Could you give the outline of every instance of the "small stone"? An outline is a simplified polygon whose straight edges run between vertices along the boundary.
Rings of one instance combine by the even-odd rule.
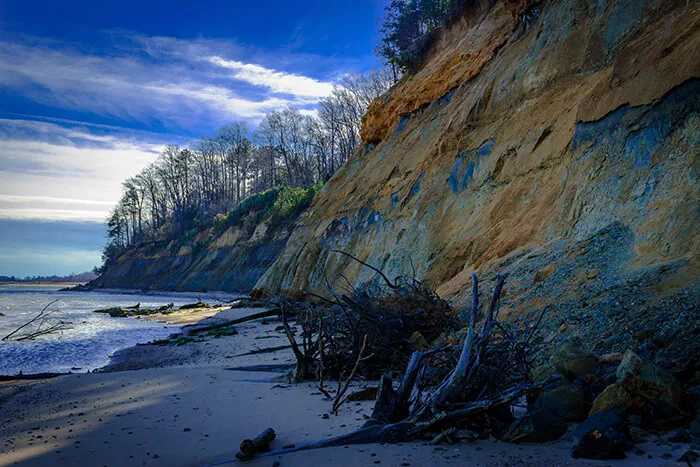
[[[690,433],[686,430],[680,429],[674,435],[669,438],[668,439],[669,442],[676,443],[690,443],[692,440]]]
[[[537,271],[534,277],[533,282],[538,283],[543,281],[550,277],[556,269],[554,262],[546,267]]]
[[[599,276],[599,270],[595,269],[591,269],[587,271],[586,272],[586,277],[588,280],[592,280]]]
[[[647,433],[643,430],[637,427],[631,426],[629,429],[630,434],[630,438],[633,443],[639,444],[644,443],[648,441]]]

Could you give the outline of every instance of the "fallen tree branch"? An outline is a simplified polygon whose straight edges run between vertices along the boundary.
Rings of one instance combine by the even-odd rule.
[[[48,310],[50,306],[59,301],[59,299],[56,299],[45,306],[39,314],[4,337],[0,340],[14,340],[18,341],[34,339],[39,336],[61,331],[68,329],[65,324],[71,324],[60,321],[50,321],[50,315],[56,310]],[[32,331],[25,334],[17,334],[22,330],[37,323],[38,323],[37,327]],[[48,327],[43,326],[48,323]]]
[[[186,332],[191,335],[227,327],[258,319],[279,315],[280,311],[276,309],[272,309],[250,315],[240,318],[216,324],[200,327],[194,327]]]
[[[333,252],[341,254],[347,256],[361,264],[371,269],[381,276],[385,282],[388,287],[392,289],[396,289],[397,288],[395,284],[391,282],[385,274],[377,268],[361,260],[346,252],[339,250],[332,250]]]
[[[262,354],[269,353],[273,353],[282,350],[290,349],[292,345],[283,345],[281,346],[269,347],[260,349],[256,349],[245,353],[235,355],[232,357],[240,357],[245,356]]]
[[[361,348],[356,362],[342,390],[339,383],[339,388],[332,408],[332,412],[337,414],[337,412],[341,405],[345,402],[346,398],[344,396],[348,389],[363,359],[363,355],[365,351],[367,343],[367,335],[365,335],[363,339],[363,343]]]

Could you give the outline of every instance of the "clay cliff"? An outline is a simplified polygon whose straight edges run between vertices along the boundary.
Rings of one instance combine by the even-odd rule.
[[[251,197],[246,201],[255,208],[247,209],[245,201],[239,209],[228,216],[208,223],[192,231],[190,235],[164,242],[158,242],[131,248],[118,257],[115,262],[109,265],[101,276],[89,284],[88,288],[188,291],[208,291],[249,292],[256,282],[276,259],[285,246],[298,215],[296,209],[303,211],[304,205],[295,206],[288,214],[276,215],[271,213],[281,200],[278,194],[280,190],[272,190]]]
[[[516,317],[547,308],[547,326],[571,336],[588,336],[589,347],[623,350],[638,332],[647,332],[645,344],[668,353],[700,350],[692,332],[697,331],[700,284],[698,280],[700,112],[700,5],[698,1],[642,0],[563,0],[528,3],[514,17],[511,2],[481,2],[439,34],[420,71],[407,75],[384,96],[373,103],[364,119],[364,148],[329,181],[297,225],[283,251],[255,286],[263,293],[299,295],[307,290],[322,292],[328,282],[339,285],[371,280],[373,272],[333,250],[340,249],[376,266],[390,277],[408,274],[428,281],[458,305],[468,294],[469,273],[474,270],[488,283],[498,271],[510,274],[502,304],[504,314]]]

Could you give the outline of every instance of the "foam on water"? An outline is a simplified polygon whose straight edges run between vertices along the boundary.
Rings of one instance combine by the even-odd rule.
[[[0,285],[0,312],[6,316],[0,316],[0,339],[35,316],[51,301],[58,300],[51,308],[59,310],[53,313],[63,321],[71,322],[70,329],[57,334],[46,335],[30,341],[0,341],[0,375],[15,375],[21,371],[26,374],[45,372],[87,371],[107,365],[111,354],[118,350],[157,339],[162,339],[179,330],[178,326],[167,326],[163,324],[136,319],[112,318],[108,315],[93,313],[94,309],[130,306],[140,303],[142,308],[154,308],[173,303],[178,306],[195,301],[196,294],[149,295],[118,293],[86,292],[58,292],[59,287]]]

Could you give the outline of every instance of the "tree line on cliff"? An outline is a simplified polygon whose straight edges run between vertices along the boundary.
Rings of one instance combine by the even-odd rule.
[[[473,0],[391,0],[385,11],[384,17],[379,31],[380,40],[375,53],[384,60],[397,75],[401,72],[411,71],[419,67],[425,52],[430,46],[438,30],[449,24],[468,6],[476,2]]]
[[[250,196],[268,191],[276,187],[310,188],[326,181],[360,146],[360,132],[362,116],[371,102],[385,92],[394,83],[390,72],[384,69],[376,69],[364,74],[350,74],[341,79],[329,96],[321,100],[315,115],[293,108],[286,108],[267,113],[253,133],[244,122],[234,122],[219,129],[215,134],[202,137],[183,148],[173,145],[166,146],[158,158],[139,173],[123,182],[122,197],[107,218],[108,243],[103,254],[104,265],[108,264],[128,248],[146,243],[177,238],[197,229],[217,215],[231,212]],[[286,190],[285,194],[303,199],[309,194],[301,190]]]

